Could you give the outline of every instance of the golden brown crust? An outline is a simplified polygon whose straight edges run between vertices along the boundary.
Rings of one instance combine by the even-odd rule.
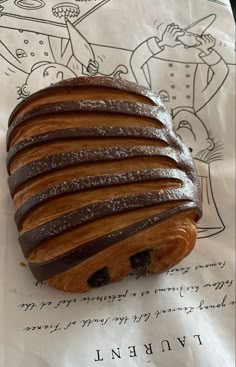
[[[155,93],[135,84],[108,78],[88,78],[72,79],[38,92],[27,99],[14,110],[9,120],[7,165],[10,174],[9,185],[16,209],[15,219],[20,233],[19,241],[33,273],[38,280],[47,280],[49,285],[67,291],[83,292],[91,288],[121,279],[133,269],[145,274],[165,271],[178,262],[192,250],[196,239],[196,221],[201,217],[201,206],[199,184],[195,166],[188,150],[174,133],[170,116]]]
[[[152,227],[145,232],[140,232],[135,236],[130,237],[125,240],[120,242],[105,250],[100,252],[94,256],[89,258],[78,265],[73,267],[69,270],[50,278],[47,283],[53,287],[71,292],[85,292],[92,288],[88,283],[88,279],[97,271],[106,267],[110,276],[110,282],[119,281],[133,270],[139,271],[139,269],[132,269],[130,259],[133,255],[138,254],[146,250],[150,251],[151,262],[141,270],[143,274],[160,273],[168,270],[182,260],[193,248],[196,240],[197,232],[196,226],[191,215],[187,218],[185,214],[170,219],[159,225]]]
[[[50,86],[33,94],[27,98],[27,102],[25,100],[16,106],[9,118],[9,127],[16,116],[19,116],[28,111],[27,103],[30,102],[30,105],[34,107],[39,106],[38,101],[40,101],[46,96],[50,98],[55,98],[51,102],[67,100],[67,95],[72,96],[75,92],[77,100],[78,94],[81,95],[83,90],[88,92],[89,99],[93,98],[93,95],[96,94],[96,90],[100,91],[105,89],[103,97],[107,98],[107,94],[113,93],[113,97],[116,95],[126,96],[130,100],[135,98],[135,101],[142,99],[143,102],[147,104],[162,105],[161,101],[158,95],[153,91],[149,90],[149,89],[127,81],[106,77],[99,78],[89,77],[80,77],[66,80]],[[90,92],[90,87],[92,87],[94,92]],[[69,96],[69,100],[74,99]]]
[[[152,157],[142,157],[142,160],[138,157],[124,160],[125,161],[113,161],[111,162],[107,161],[100,165],[93,163],[83,164],[70,168],[70,167],[65,169],[51,172],[50,175],[40,176],[27,182],[21,186],[14,196],[13,200],[16,208],[18,208],[27,200],[46,189],[73,179],[86,178],[87,176],[91,176],[91,173],[96,172],[96,176],[107,174],[113,174],[129,172],[134,170],[138,164],[139,171],[147,169],[167,168],[173,168],[176,166],[174,161],[168,158]]]

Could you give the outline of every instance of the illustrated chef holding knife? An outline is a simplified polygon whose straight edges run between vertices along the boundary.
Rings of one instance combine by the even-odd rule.
[[[167,26],[160,38],[156,37],[150,38],[138,46],[134,51],[130,61],[130,65],[134,76],[137,83],[150,87],[158,91],[162,99],[169,107],[173,115],[182,109],[197,113],[211,100],[224,82],[228,74],[228,66],[219,54],[214,50],[215,40],[211,34],[205,34],[206,29],[215,21],[215,15],[210,15],[207,17],[198,21],[184,29],[173,23]],[[152,79],[152,73],[156,76],[158,80]]]
[[[207,127],[197,114],[214,96],[223,84],[228,74],[228,66],[220,55],[214,50],[215,40],[211,34],[205,34],[207,28],[215,21],[215,15],[211,15],[198,21],[184,29],[173,23],[168,25],[160,37],[152,37],[140,44],[134,51],[131,57],[130,64],[136,82],[158,91],[163,101],[168,106],[173,118],[173,122],[177,133],[188,146],[193,156],[199,175],[201,185],[203,202],[203,217],[198,226],[198,238],[210,237],[223,231],[225,227],[215,202],[211,181],[210,166],[211,162],[222,159],[222,147],[220,143],[214,141]]]
[[[26,74],[25,82],[17,88],[19,99],[23,99],[37,90],[60,81],[77,76],[86,75],[105,75],[120,78],[121,74],[126,74],[128,71],[127,67],[121,64],[117,65],[105,74],[101,71],[92,46],[78,29],[78,24],[91,14],[106,4],[111,0],[102,0],[78,18],[80,9],[78,5],[68,2],[57,4],[52,7],[52,12],[55,17],[59,18],[63,18],[62,22],[58,22],[3,12],[3,7],[0,7],[0,28],[4,27],[14,32],[10,36],[17,37],[17,41],[10,43],[8,37],[4,43],[0,38],[0,55],[12,66]],[[15,45],[21,45],[21,47],[14,49]],[[75,16],[77,19],[71,22]]]

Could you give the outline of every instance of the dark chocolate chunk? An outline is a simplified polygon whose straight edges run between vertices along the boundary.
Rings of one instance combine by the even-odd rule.
[[[146,250],[141,252],[140,252],[130,257],[130,261],[132,269],[138,270],[144,268],[148,267],[150,265],[151,261],[150,250]]]
[[[108,270],[107,267],[104,267],[93,274],[87,281],[88,285],[92,287],[98,287],[103,286],[109,284],[110,280],[110,275]]]

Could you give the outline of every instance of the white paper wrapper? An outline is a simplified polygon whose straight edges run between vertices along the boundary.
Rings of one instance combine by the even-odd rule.
[[[0,5],[0,230],[1,235],[0,258],[0,367],[26,367],[130,366],[233,367],[235,338],[234,303],[235,191],[235,149],[235,107],[234,94],[235,88],[234,23],[229,3],[225,0],[178,0],[137,0],[73,1],[58,4],[58,1],[28,0],[7,1],[1,0]],[[204,214],[198,229],[198,241],[192,254],[176,267],[165,274],[136,279],[133,275],[118,283],[83,294],[66,294],[35,282],[28,268],[18,265],[24,261],[17,240],[17,233],[13,218],[14,212],[7,186],[7,175],[5,165],[5,137],[8,117],[11,111],[20,100],[40,88],[60,80],[79,75],[95,74],[112,75],[150,86],[161,94],[173,116],[175,126],[179,134],[192,150],[201,180]]]

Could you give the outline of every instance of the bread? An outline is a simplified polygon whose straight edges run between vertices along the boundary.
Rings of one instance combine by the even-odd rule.
[[[16,210],[15,219],[19,233],[19,242],[32,272],[37,280],[46,281],[51,286],[65,291],[81,292],[119,280],[132,271],[143,274],[164,272],[182,260],[193,249],[197,234],[196,223],[201,216],[201,202],[198,176],[189,151],[174,132],[170,115],[154,92],[133,83],[105,77],[83,77],[64,81],[33,94],[18,105],[10,116],[7,137],[7,166],[9,173],[9,186]]]

